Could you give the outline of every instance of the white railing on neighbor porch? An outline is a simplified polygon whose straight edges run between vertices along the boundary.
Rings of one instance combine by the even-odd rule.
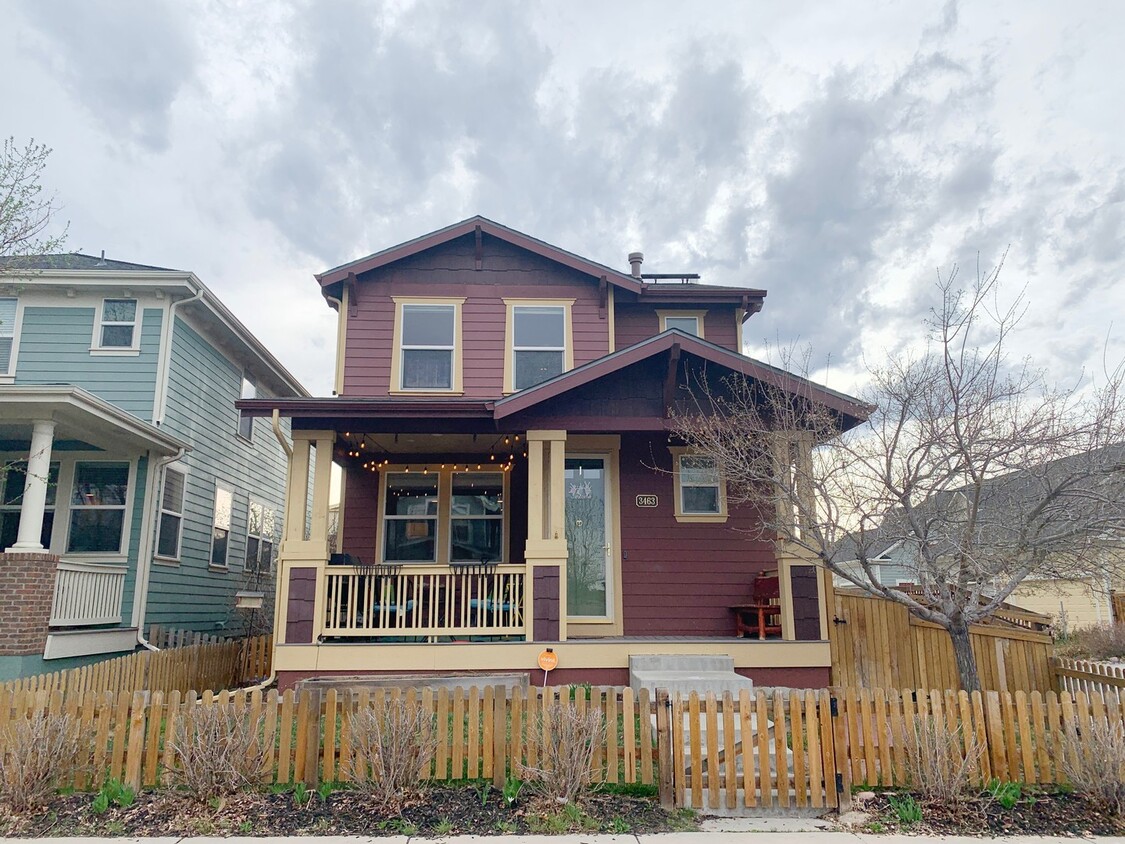
[[[455,637],[465,636],[525,636],[525,567],[521,565],[474,566],[459,568],[441,565],[405,565],[396,567],[329,566],[326,572],[325,636]]]
[[[75,562],[63,560],[58,563],[52,610],[49,625],[58,627],[115,624],[120,623],[122,619],[121,606],[127,568],[122,566]]]

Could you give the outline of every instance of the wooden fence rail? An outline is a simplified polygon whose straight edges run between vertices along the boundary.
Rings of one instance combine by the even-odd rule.
[[[125,693],[159,691],[166,693],[176,690],[183,694],[192,689],[228,689],[264,679],[270,675],[271,637],[261,637],[210,644],[201,644],[160,651],[142,651],[76,668],[13,680],[0,684],[0,691],[50,694],[57,691],[68,697],[94,693]]]

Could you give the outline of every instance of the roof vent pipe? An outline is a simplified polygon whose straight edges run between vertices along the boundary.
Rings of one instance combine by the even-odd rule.
[[[631,266],[631,273],[634,278],[640,278],[641,274],[640,269],[643,262],[644,256],[642,252],[633,252],[628,254],[628,260]]]

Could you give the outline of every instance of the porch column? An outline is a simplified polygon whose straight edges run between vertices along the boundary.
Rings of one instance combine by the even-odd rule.
[[[561,430],[529,430],[527,434],[529,462],[528,489],[528,537],[526,545],[527,583],[528,640],[561,641],[566,639],[566,577],[567,545],[565,533],[565,460],[566,432]]]
[[[47,419],[34,422],[29,454],[16,544],[7,549],[10,553],[42,551],[41,537],[47,496],[47,490],[55,422]]]

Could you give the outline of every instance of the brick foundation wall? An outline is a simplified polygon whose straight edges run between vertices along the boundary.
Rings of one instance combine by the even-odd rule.
[[[59,557],[45,553],[0,553],[0,656],[42,654],[47,635]]]

